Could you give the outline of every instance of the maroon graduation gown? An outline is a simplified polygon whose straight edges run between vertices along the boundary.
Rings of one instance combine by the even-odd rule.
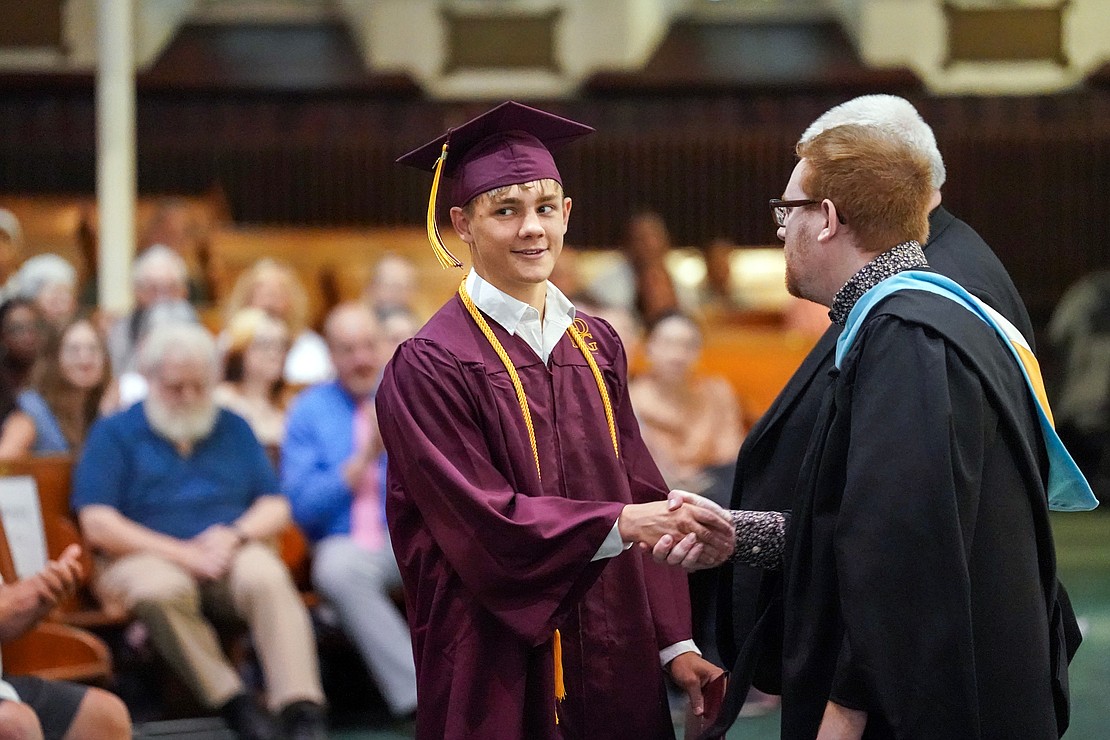
[[[626,504],[664,498],[667,488],[641,440],[628,396],[624,350],[608,323],[583,315],[613,407],[622,457],[616,458],[595,379],[579,349],[564,335],[546,366],[524,341],[488,321],[514,363],[529,400],[542,471],[541,483],[521,412],[507,371],[456,295],[413,338],[401,346],[387,367],[377,396],[378,417],[389,458],[387,512],[391,537],[403,580],[417,671],[419,705],[416,736],[421,739],[668,738],[673,737],[658,650],[691,637],[687,580],[681,571],[656,565],[636,547],[610,559],[590,562]],[[554,701],[553,631],[560,629],[567,699]]]

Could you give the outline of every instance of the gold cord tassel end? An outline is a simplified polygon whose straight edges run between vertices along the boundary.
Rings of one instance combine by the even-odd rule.
[[[561,637],[560,632],[557,628],[554,633],[553,647],[554,659],[555,696],[557,700],[562,701],[566,698],[566,691],[564,681],[562,658]]]
[[[462,268],[462,262],[446,248],[441,235],[436,218],[436,208],[437,196],[443,168],[446,161],[448,150],[448,143],[444,142],[440,156],[435,162],[433,179],[426,218],[428,239],[435,255],[442,268]]]

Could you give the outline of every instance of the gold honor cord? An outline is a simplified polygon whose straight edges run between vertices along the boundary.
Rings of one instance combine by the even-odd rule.
[[[448,142],[444,141],[441,153],[433,168],[434,172],[426,219],[427,233],[428,239],[434,253],[442,268],[461,268],[463,263],[447,249],[443,241],[436,218],[436,211],[437,195],[448,152]]]
[[[527,397],[516,369],[503,346],[494,334],[488,323],[474,304],[466,288],[464,279],[458,291],[460,297],[468,311],[502,362],[510,377],[526,427],[537,470],[538,476],[542,479],[538,449]],[[581,333],[573,325],[566,330],[583,355],[594,377],[602,402],[615,455],[618,459],[620,455],[614,415],[601,371],[588,348]]]
[[[468,311],[502,362],[510,377],[526,427],[538,475],[542,478],[537,444],[532,420],[526,395],[515,367],[507,352],[473,302],[466,288],[464,279],[458,291],[460,297]]]
[[[510,377],[523,416],[535,462],[538,477],[542,478],[537,442],[526,394],[512,360],[471,298],[466,288],[464,278],[457,293],[473,319],[502,362]],[[605,413],[615,455],[619,459],[619,447],[613,411],[602,373],[587,346],[581,333],[573,324],[566,330],[583,355],[593,375],[599,391]],[[556,628],[553,640],[553,648],[555,668],[555,694],[557,700],[562,701],[566,695],[562,662],[561,634]],[[559,722],[556,709],[555,722]]]

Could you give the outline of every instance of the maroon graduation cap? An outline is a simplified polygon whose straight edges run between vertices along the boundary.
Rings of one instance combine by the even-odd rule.
[[[436,220],[436,202],[442,176],[450,182],[450,206],[462,206],[478,195],[500,187],[551,178],[562,184],[562,180],[549,150],[595,131],[592,127],[511,101],[507,101],[399,158],[396,162],[434,173],[427,214],[428,239],[443,267],[461,267],[462,263],[444,247]]]

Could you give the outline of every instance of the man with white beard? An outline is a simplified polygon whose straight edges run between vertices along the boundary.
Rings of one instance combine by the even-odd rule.
[[[166,326],[147,339],[140,351],[139,366],[150,386],[146,400],[97,423],[91,430],[74,474],[73,502],[86,538],[105,562],[94,588],[105,607],[134,615],[145,623],[154,646],[204,705],[218,710],[242,738],[326,738],[322,691],[309,617],[285,567],[268,542],[290,522],[290,509],[264,451],[243,419],[216,406],[213,396],[218,366],[215,342],[200,325]],[[257,704],[220,648],[219,640],[205,613],[238,617],[247,623],[262,665],[269,706],[281,720],[283,735],[267,710]]]

